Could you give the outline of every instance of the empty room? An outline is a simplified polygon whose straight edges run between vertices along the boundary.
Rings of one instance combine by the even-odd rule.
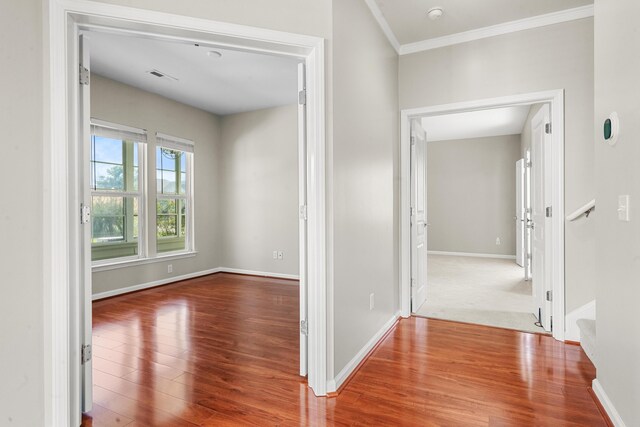
[[[0,174],[6,185],[0,215],[3,232],[0,343],[0,426],[38,427],[117,426],[527,426],[640,426],[639,324],[640,228],[635,207],[640,196],[640,78],[640,3],[636,0],[20,0],[0,4],[0,124],[5,161]]]

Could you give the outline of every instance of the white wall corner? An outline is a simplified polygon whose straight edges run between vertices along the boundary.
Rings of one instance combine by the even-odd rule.
[[[328,380],[327,385],[327,392],[332,393],[336,392],[344,382],[353,372],[364,359],[378,343],[396,322],[400,316],[400,311],[397,311],[382,327],[349,362],[336,376],[334,379]]]
[[[587,319],[596,320],[596,301],[594,300],[572,311],[565,316],[565,340],[580,342],[580,330],[576,322],[580,319]]]
[[[596,396],[607,413],[612,422],[615,427],[626,427],[625,423],[608,396],[597,378],[592,381],[592,388]]]
[[[371,11],[373,15],[376,20],[390,43],[396,52],[400,54],[400,44],[380,9],[377,4],[375,0],[365,0],[365,2]]]

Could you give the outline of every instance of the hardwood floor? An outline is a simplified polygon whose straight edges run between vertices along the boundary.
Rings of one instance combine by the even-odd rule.
[[[298,375],[298,287],[290,281],[223,274],[216,274],[94,303],[94,409],[84,417],[84,426],[174,426],[297,425],[520,426],[606,426],[588,390],[596,370],[579,347],[560,343],[546,336],[416,317],[401,321],[336,398],[316,398]]]

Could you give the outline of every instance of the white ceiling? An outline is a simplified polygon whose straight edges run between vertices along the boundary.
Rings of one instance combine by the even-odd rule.
[[[422,125],[426,131],[428,142],[465,139],[495,136],[521,134],[530,109],[529,105],[484,110],[428,117],[422,118]]]
[[[593,4],[593,0],[374,0],[398,41],[402,45],[486,27],[531,17]],[[444,8],[444,14],[439,20],[431,21],[427,16],[427,10],[438,6]]]
[[[225,115],[297,103],[297,69],[298,59],[201,46],[188,43],[168,41],[98,32],[89,32],[88,36],[90,40],[91,64],[92,72],[135,87],[220,115]],[[177,81],[147,74],[154,69],[174,77]],[[221,52],[223,56],[217,59],[206,54],[213,50]]]

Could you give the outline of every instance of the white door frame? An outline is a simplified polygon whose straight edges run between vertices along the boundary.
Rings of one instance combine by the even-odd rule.
[[[79,166],[69,157],[79,142],[77,132],[78,108],[77,104],[78,78],[78,33],[81,28],[106,27],[141,34],[152,34],[169,38],[212,43],[216,45],[302,58],[306,63],[307,117],[307,213],[308,240],[307,244],[308,334],[308,383],[316,395],[327,395],[327,331],[326,260],[325,133],[325,41],[320,38],[172,14],[81,0],[50,0],[48,4],[49,34],[48,85],[49,90],[45,114],[45,128],[48,132],[43,161],[45,192],[43,202],[48,214],[44,216],[45,244],[43,250],[44,277],[50,278],[44,294],[45,348],[44,372],[45,382],[45,419],[48,425],[69,426],[77,416],[71,413],[72,401],[78,392],[70,381],[71,364],[79,358],[79,346],[71,342],[78,327],[78,307],[69,299],[77,290],[83,269],[74,258],[79,243],[73,237],[73,227],[79,219],[80,196],[73,179]]]
[[[411,316],[411,268],[410,181],[410,120],[415,118],[498,108],[516,105],[529,105],[539,103],[549,103],[551,110],[552,134],[552,199],[553,215],[551,219],[553,252],[551,270],[553,297],[553,338],[564,342],[565,330],[565,281],[564,228],[564,89],[531,93],[471,101],[401,110],[401,188],[400,201],[401,205],[400,236],[400,288],[401,314],[404,318]]]

